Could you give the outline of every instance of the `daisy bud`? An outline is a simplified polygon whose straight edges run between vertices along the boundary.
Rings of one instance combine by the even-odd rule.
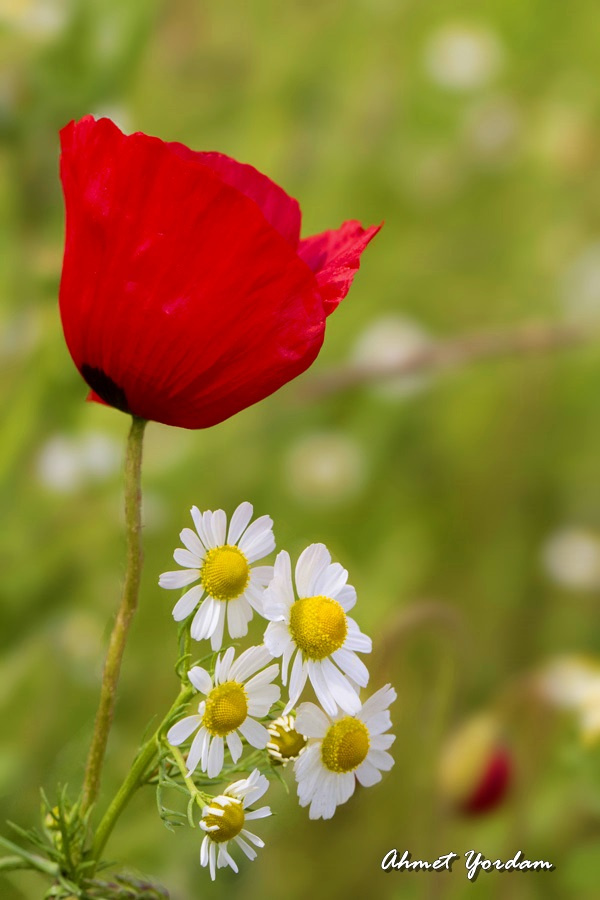
[[[306,747],[307,738],[296,730],[294,715],[285,715],[271,722],[267,728],[270,738],[266,748],[273,765],[286,765],[290,761],[296,760]]]

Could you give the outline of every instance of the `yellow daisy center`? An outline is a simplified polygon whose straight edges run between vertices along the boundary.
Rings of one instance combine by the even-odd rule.
[[[216,600],[226,601],[235,599],[241,595],[248,585],[250,578],[250,569],[246,557],[236,545],[224,545],[223,546],[211,549],[207,552],[200,572],[200,580],[208,594]]]
[[[239,834],[244,825],[245,819],[245,815],[241,801],[233,798],[228,798],[231,802],[223,803],[216,799],[212,800],[210,806],[213,808],[223,810],[223,815],[208,814],[202,818],[208,827],[218,826],[218,830],[209,832],[210,839],[219,843],[230,840]]]
[[[205,710],[202,723],[212,735],[223,737],[238,728],[246,719],[248,711],[248,698],[243,685],[233,681],[227,681],[211,690],[207,697]]]
[[[315,596],[297,600],[291,607],[290,622],[290,632],[296,644],[302,651],[305,656],[314,660],[321,660],[330,655],[342,646],[347,636],[347,624],[346,615],[341,605],[334,599],[323,596]]]
[[[354,770],[364,761],[368,753],[370,744],[368,728],[361,721],[352,717],[345,717],[333,724],[328,730],[322,742],[321,753],[323,764],[331,771],[338,773],[346,773]]]
[[[270,738],[266,748],[274,764],[285,764],[289,761],[297,758],[306,745],[307,739],[294,728],[294,719],[286,716],[271,723],[268,728]]]

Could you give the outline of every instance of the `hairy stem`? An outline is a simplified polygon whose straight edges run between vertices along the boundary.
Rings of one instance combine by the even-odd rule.
[[[127,566],[121,601],[110,638],[104,668],[99,703],[95,721],[93,737],[88,755],[83,786],[81,811],[84,815],[94,804],[98,795],[108,737],[112,722],[121,663],[132,619],[137,607],[143,559],[141,536],[141,470],[143,437],[146,420],[133,417],[128,439],[125,468],[125,513],[127,548]]]
[[[142,783],[148,771],[158,755],[160,742],[164,731],[178,709],[190,700],[194,693],[193,687],[189,685],[181,688],[179,694],[165,717],[152,736],[141,747],[126,778],[108,808],[98,827],[94,838],[91,855],[94,860],[98,862],[108,839],[115,825],[117,820],[133,794]]]

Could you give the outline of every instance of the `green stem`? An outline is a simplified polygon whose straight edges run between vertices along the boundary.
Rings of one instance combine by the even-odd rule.
[[[195,784],[191,776],[187,776],[187,766],[181,752],[177,747],[171,747],[170,752],[179,769],[183,779],[191,795],[201,807],[210,802],[212,796],[200,790]]]
[[[159,752],[159,745],[165,728],[171,721],[176,710],[189,701],[194,693],[194,688],[189,685],[181,688],[180,692],[167,714],[152,736],[141,747],[127,776],[108,808],[97,829],[92,846],[91,857],[98,863],[106,843],[120,815],[135,791],[142,783],[146,774]]]
[[[13,856],[11,857],[6,857],[0,858],[0,871],[6,871],[24,869],[30,868],[29,864],[23,860],[23,858],[19,856]]]
[[[137,606],[143,558],[141,536],[141,470],[143,437],[146,420],[133,417],[128,439],[125,468],[125,512],[127,547],[127,567],[121,602],[111,634],[104,667],[99,703],[95,721],[93,737],[88,755],[83,786],[81,810],[83,815],[92,807],[98,795],[102,770],[109,733],[113,717],[122,658],[131,622]]]
[[[34,869],[54,877],[59,873],[59,867],[54,863],[35,854],[31,854],[7,839],[0,837],[0,844],[7,849],[13,851],[14,855],[0,859],[0,869],[6,869],[27,868]],[[16,865],[18,860],[21,865]]]

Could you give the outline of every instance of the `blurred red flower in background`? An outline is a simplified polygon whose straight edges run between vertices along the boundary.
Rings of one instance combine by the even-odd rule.
[[[74,362],[91,389],[90,398],[140,417],[191,429],[212,426],[265,397],[307,369],[316,358],[324,338],[325,320],[347,294],[363,251],[380,227],[365,229],[356,221],[300,241],[301,213],[297,202],[263,174],[222,154],[198,152],[139,133],[126,136],[109,120],[87,116],[61,130],[61,174],[66,204],[66,241],[60,293],[60,310],[66,341]]]
[[[492,713],[483,713],[467,719],[449,736],[442,749],[439,766],[439,785],[442,797],[456,810],[469,815],[475,815],[492,812],[505,800],[514,778],[514,762],[513,755],[504,737],[501,724]]]

